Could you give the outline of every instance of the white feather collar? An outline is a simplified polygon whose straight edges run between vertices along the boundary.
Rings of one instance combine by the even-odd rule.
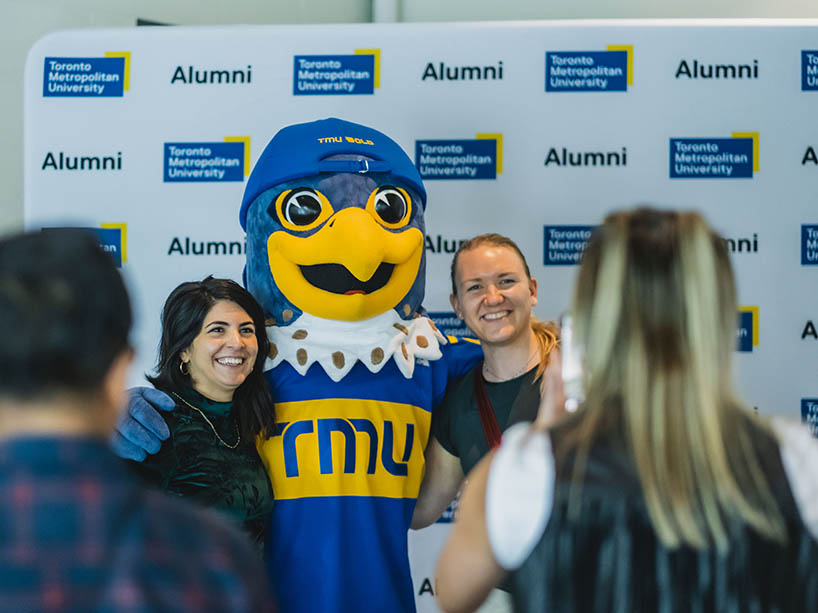
[[[416,360],[436,360],[442,357],[440,346],[448,342],[428,318],[422,317],[403,321],[395,311],[391,310],[365,321],[353,322],[328,320],[304,313],[292,324],[285,327],[267,326],[267,332],[271,345],[270,355],[265,364],[265,371],[274,368],[283,361],[288,362],[299,374],[304,375],[314,362],[318,362],[333,381],[340,381],[352,368],[356,361],[361,361],[372,373],[377,373],[390,359],[394,360],[400,371],[407,379],[412,377]]]

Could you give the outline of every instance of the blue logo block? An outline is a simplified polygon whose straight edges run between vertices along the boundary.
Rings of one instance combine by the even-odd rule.
[[[121,230],[117,228],[88,228],[97,234],[99,242],[101,248],[113,258],[117,267],[121,269],[122,263],[122,241]]]
[[[552,51],[546,53],[545,76],[545,92],[568,92],[627,91],[627,51]]]
[[[545,266],[556,265],[574,265],[579,264],[587,242],[596,226],[582,225],[561,225],[559,226],[544,226],[544,257],[543,262]]]
[[[496,179],[497,172],[497,141],[493,139],[476,139],[472,140],[424,140],[416,141],[415,162],[422,179]]]
[[[741,311],[738,315],[737,344],[737,351],[742,352],[753,352],[753,313]]]
[[[818,225],[802,224],[801,229],[801,265],[818,265]]]
[[[98,58],[70,58],[46,57],[44,61],[43,86],[43,97],[122,97],[124,92],[125,62],[124,57]]]
[[[753,138],[670,138],[670,178],[753,178]]]
[[[100,248],[111,256],[117,268],[122,268],[122,231],[118,228],[73,227],[43,227],[40,232],[48,232],[56,230],[79,230],[86,231],[93,235],[97,238]]]
[[[801,54],[802,64],[801,68],[802,70],[801,91],[814,91],[818,90],[818,51],[814,50],[802,50]]]
[[[427,315],[434,323],[441,333],[446,336],[462,337],[477,338],[474,334],[466,325],[464,321],[459,319],[454,312],[428,312]]]
[[[351,55],[324,55],[294,56],[293,87],[293,95],[358,95],[373,94],[375,78],[375,56],[371,54],[355,54]]]
[[[164,143],[164,169],[163,178],[164,182],[211,182],[244,181],[245,144],[241,142],[207,142],[203,143]]]
[[[818,437],[818,398],[801,398],[801,412],[802,422],[808,426],[814,436]]]

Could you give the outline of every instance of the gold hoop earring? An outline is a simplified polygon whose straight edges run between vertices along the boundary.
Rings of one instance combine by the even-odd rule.
[[[182,375],[184,376],[188,376],[189,374],[189,366],[186,371],[185,367],[188,363],[182,360],[180,360],[179,369]]]

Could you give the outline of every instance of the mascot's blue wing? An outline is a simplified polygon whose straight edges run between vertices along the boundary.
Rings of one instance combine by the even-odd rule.
[[[437,367],[434,371],[435,380],[434,385],[434,399],[433,406],[437,408],[442,402],[445,395],[446,386],[456,379],[462,376],[483,359],[482,347],[477,343],[449,337],[449,344],[441,347],[443,355],[442,359],[435,363]]]

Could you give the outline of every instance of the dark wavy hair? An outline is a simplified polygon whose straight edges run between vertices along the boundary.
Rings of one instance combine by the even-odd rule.
[[[233,400],[233,409],[243,440],[249,443],[254,442],[258,434],[269,435],[274,432],[274,414],[273,397],[263,373],[264,364],[269,352],[269,343],[266,333],[263,309],[248,291],[232,280],[215,278],[209,276],[201,281],[185,282],[176,287],[167,298],[161,314],[162,332],[158,350],[158,360],[154,375],[145,376],[156,388],[166,392],[182,393],[193,388],[191,378],[180,371],[181,352],[190,347],[194,339],[200,333],[206,315],[218,301],[231,301],[243,309],[253,320],[258,347],[256,361],[251,372],[235,392]]]

